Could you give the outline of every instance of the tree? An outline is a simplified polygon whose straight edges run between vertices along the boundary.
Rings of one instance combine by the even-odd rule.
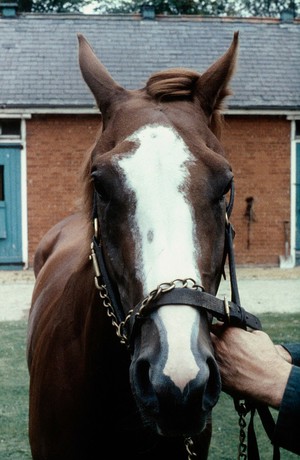
[[[94,0],[19,0],[19,11],[27,11],[43,13],[51,12],[60,13],[71,13],[82,12],[85,6],[99,3],[95,6],[94,11],[102,14],[113,13],[139,13],[144,4],[154,6],[156,14],[167,14],[174,15],[187,14],[218,16],[255,16],[278,17],[282,11],[287,10],[291,11],[297,17],[297,7],[299,0],[151,0],[98,0],[98,2]]]
[[[296,17],[297,13],[297,9],[296,0],[242,0],[241,5],[240,12],[242,16],[247,15],[253,16],[276,17],[280,16],[280,13],[284,11],[289,11]]]
[[[143,5],[150,5],[154,6],[156,14],[166,14],[177,15],[184,14],[213,15],[222,15],[226,14],[230,15],[234,13],[235,0],[216,0],[212,1],[204,0],[154,0],[150,1],[132,0],[122,0],[114,2],[103,0],[99,2],[99,6],[95,8],[98,12],[105,13],[131,13],[140,12]]]
[[[98,0],[98,6],[94,9],[101,13],[140,13],[141,7],[145,4],[154,6],[156,14],[169,14],[173,15],[188,14],[210,15],[219,16],[256,16],[279,17],[280,13],[285,10],[290,10],[296,18],[297,12],[297,4],[299,0],[154,0],[150,1],[142,0],[118,0],[120,1]]]
[[[18,5],[18,11],[31,12],[46,13],[50,12],[57,13],[70,13],[79,12],[83,9],[81,8],[90,2],[87,0],[67,0],[69,1],[63,0],[19,0]]]

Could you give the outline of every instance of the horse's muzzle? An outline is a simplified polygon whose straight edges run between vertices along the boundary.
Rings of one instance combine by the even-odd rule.
[[[171,436],[183,435],[190,436],[200,433],[205,427],[207,420],[213,407],[217,403],[221,389],[221,383],[219,371],[207,335],[202,341],[200,329],[198,335],[192,335],[189,340],[191,344],[191,349],[187,360],[184,359],[184,352],[178,354],[178,360],[172,363],[174,374],[166,371],[169,351],[167,334],[162,334],[157,322],[149,319],[141,328],[141,334],[136,337],[130,372],[132,390],[143,419],[155,429],[160,435]]]

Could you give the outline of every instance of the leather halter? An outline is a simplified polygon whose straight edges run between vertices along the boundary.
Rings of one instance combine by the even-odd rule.
[[[116,326],[119,326],[119,336],[122,342],[129,346],[132,339],[132,332],[135,328],[136,320],[145,318],[153,311],[162,306],[181,304],[189,305],[199,310],[205,310],[209,314],[228,325],[244,328],[250,327],[252,329],[262,329],[260,321],[257,317],[247,311],[240,305],[240,301],[237,283],[235,265],[233,245],[234,231],[229,219],[233,207],[234,197],[234,184],[232,180],[231,186],[231,190],[229,202],[226,207],[225,240],[225,244],[223,260],[223,274],[227,255],[229,264],[231,293],[231,302],[225,298],[222,300],[211,294],[205,292],[202,286],[196,285],[196,288],[190,289],[187,287],[187,283],[182,287],[177,287],[174,284],[174,289],[158,289],[144,308],[145,299],[132,308],[126,316],[124,312],[117,287],[110,277],[107,270],[101,240],[99,236],[97,206],[96,202],[97,196],[95,191],[93,213],[95,233],[91,245],[92,252],[91,256],[95,271],[95,282],[98,289],[104,288],[106,292],[105,296],[111,307],[111,312],[110,316],[114,315]],[[162,284],[169,285],[175,282]]]
[[[222,300],[204,291],[203,287],[198,285],[192,279],[176,280],[170,283],[164,283],[159,286],[125,315],[117,287],[110,278],[107,270],[100,235],[97,208],[97,191],[94,192],[93,219],[94,225],[94,234],[91,245],[91,253],[90,258],[93,263],[95,274],[95,284],[105,307],[120,340],[124,344],[130,349],[132,345],[132,338],[140,321],[148,317],[154,310],[163,306],[181,304],[189,305],[199,310],[204,310],[210,315],[230,326],[239,327],[245,329],[250,328],[256,330],[262,330],[261,322],[256,316],[248,312],[241,306],[237,282],[233,243],[235,232],[229,220],[234,202],[234,184],[232,180],[229,202],[226,207],[225,238],[225,243],[223,259],[223,275],[225,279],[224,265],[228,256],[231,292],[231,301]],[[257,409],[267,434],[271,441],[275,423],[268,407],[262,404],[255,406],[247,401],[234,398],[235,407],[241,419],[250,411],[251,417],[248,432],[249,444],[248,448],[249,460],[260,460],[253,423],[254,414]],[[193,455],[193,442],[191,438],[185,438],[186,447],[190,459]],[[274,445],[273,460],[280,460],[280,454],[278,446]],[[179,281],[184,285],[179,288],[174,284]],[[246,458],[244,450],[238,458]],[[191,280],[193,284],[192,290],[187,286]],[[246,445],[241,443],[240,447],[248,449]]]

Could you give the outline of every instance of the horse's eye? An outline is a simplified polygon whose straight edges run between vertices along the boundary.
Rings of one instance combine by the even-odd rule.
[[[232,186],[233,178],[231,178],[229,182],[227,184],[223,192],[223,196],[227,195],[227,193],[231,190]]]
[[[231,196],[232,184],[233,178],[229,178],[231,179],[227,182],[225,187],[223,183],[222,189],[219,190],[218,196],[218,202],[222,203],[226,202],[226,203],[231,200]]]
[[[111,187],[110,183],[105,180],[103,176],[96,171],[94,171],[91,175],[93,179],[94,183],[94,187],[101,201],[106,202],[110,201],[111,197]]]
[[[234,187],[233,178],[231,178],[226,188],[226,193],[225,191],[224,196],[226,204],[226,213],[228,216],[229,217],[232,211],[233,206],[234,202]]]

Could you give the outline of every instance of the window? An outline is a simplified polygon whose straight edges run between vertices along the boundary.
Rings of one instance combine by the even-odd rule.
[[[18,139],[21,135],[21,124],[19,119],[0,119],[0,137],[18,137]]]
[[[296,126],[295,133],[296,138],[300,138],[300,120],[296,120],[295,125]]]

